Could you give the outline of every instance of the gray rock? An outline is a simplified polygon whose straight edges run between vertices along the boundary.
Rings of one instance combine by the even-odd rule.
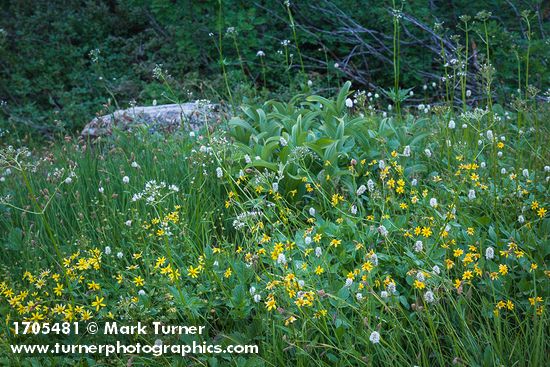
[[[209,125],[218,124],[222,118],[227,117],[227,113],[220,105],[208,103],[200,101],[190,103],[161,105],[153,106],[144,106],[134,107],[123,110],[118,110],[110,114],[96,117],[85,126],[81,133],[82,138],[96,138],[102,136],[110,135],[115,128],[125,131],[131,131],[131,129],[138,126],[145,127],[151,132],[157,131],[170,133],[180,128],[195,130],[200,129],[207,121]]]

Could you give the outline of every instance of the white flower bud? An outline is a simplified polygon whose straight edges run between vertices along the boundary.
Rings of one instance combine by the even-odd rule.
[[[428,303],[430,303],[434,302],[435,298],[433,292],[431,291],[427,291],[424,296],[424,300]]]
[[[493,247],[488,247],[485,252],[485,256],[487,260],[490,260],[494,258],[494,251]]]

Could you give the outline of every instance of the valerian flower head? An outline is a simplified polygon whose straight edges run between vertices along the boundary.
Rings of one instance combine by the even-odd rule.
[[[316,247],[315,250],[315,255],[316,257],[320,257],[322,254],[322,248],[320,247]]]
[[[370,192],[374,191],[374,187],[375,187],[374,181],[371,179],[370,178],[367,182],[367,187],[369,191]]]
[[[369,339],[373,344],[378,344],[380,341],[380,334],[376,331],[374,331],[370,334]]]
[[[493,247],[488,247],[485,252],[485,258],[488,260],[490,260],[494,258],[494,251]]]
[[[434,302],[435,299],[434,294],[432,291],[427,291],[424,295],[424,300],[428,303],[430,303]]]
[[[378,228],[378,231],[381,236],[386,237],[388,235],[388,231],[384,225],[380,225]]]

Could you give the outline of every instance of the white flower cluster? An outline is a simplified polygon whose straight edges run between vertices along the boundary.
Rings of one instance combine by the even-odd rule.
[[[179,191],[179,188],[175,185],[167,185],[163,180],[159,183],[155,180],[151,180],[146,183],[143,191],[134,194],[131,201],[135,202],[144,199],[148,205],[152,205],[156,204],[160,202],[166,197],[171,194]]]
[[[262,213],[259,211],[250,211],[239,214],[237,217],[233,222],[233,227],[236,229],[242,229],[249,221],[259,217]]]

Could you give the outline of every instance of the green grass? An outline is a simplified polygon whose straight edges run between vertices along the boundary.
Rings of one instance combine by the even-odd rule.
[[[3,147],[1,161],[4,180],[0,185],[1,266],[0,311],[2,315],[0,361],[10,365],[128,365],[191,365],[302,366],[395,365],[406,366],[457,365],[480,366],[543,365],[548,351],[548,265],[550,222],[545,209],[549,206],[547,127],[535,122],[548,120],[548,105],[532,102],[523,117],[523,132],[517,130],[515,113],[494,104],[494,114],[477,111],[457,115],[447,108],[425,114],[402,110],[403,117],[371,112],[361,103],[346,108],[350,85],[346,84],[335,99],[299,95],[289,103],[270,101],[260,106],[245,107],[240,115],[210,134],[151,135],[145,131],[122,133],[95,143],[71,140],[32,150],[31,156]],[[115,320],[126,324],[159,321],[172,325],[206,325],[205,337],[162,337],[165,345],[205,340],[215,344],[258,344],[259,354],[194,355],[190,357],[138,355],[100,356],[20,356],[10,353],[8,342],[31,343],[40,337],[13,335],[13,322],[36,318],[43,322],[86,320],[81,323]],[[132,200],[152,180],[166,185]],[[128,338],[127,342],[155,343],[155,335]],[[374,330],[380,333],[380,343],[369,341]],[[79,343],[101,340],[84,334]],[[356,192],[371,179],[372,189]],[[494,248],[494,258],[485,258],[488,247]],[[433,293],[434,302],[426,301],[426,291]],[[414,251],[416,241],[422,241],[422,250]],[[543,297],[532,306],[528,298]],[[255,302],[251,286],[262,300]],[[98,297],[105,306],[95,307]],[[448,128],[452,118],[456,128]]]

